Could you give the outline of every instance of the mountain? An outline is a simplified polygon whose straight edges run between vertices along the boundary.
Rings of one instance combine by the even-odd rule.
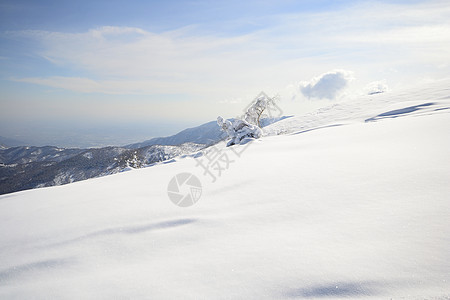
[[[110,147],[87,149],[68,149],[53,147],[17,147],[0,150],[0,194],[9,193],[22,190],[59,185],[120,172],[130,168],[137,168],[171,159],[178,156],[191,153],[202,149],[204,145],[187,143],[177,146],[164,146],[156,145],[133,149],[129,149],[118,147]]]
[[[178,156],[195,152],[210,144],[218,142],[223,137],[217,122],[213,121],[196,127],[187,129],[172,136],[152,139],[144,142],[121,147],[106,147],[94,149],[75,149],[47,146],[43,147],[25,146],[0,148],[0,194],[9,193],[22,190],[65,184],[96,177],[108,175],[120,172],[129,168],[138,168],[171,159]]]
[[[84,151],[83,149],[69,149],[57,147],[49,146],[40,147],[30,146],[20,146],[18,147],[12,147],[0,150],[0,164],[8,165],[13,164],[21,164],[35,162],[48,161],[52,161],[59,162],[74,156]]]
[[[177,145],[185,143],[192,143],[208,145],[214,144],[224,138],[223,132],[220,129],[216,121],[212,121],[196,127],[186,129],[174,135],[166,137],[161,137],[155,138],[139,143],[131,144],[124,147],[127,148],[134,149],[147,146],[156,145]]]
[[[216,143],[226,138],[227,137],[217,124],[217,121],[212,121],[196,127],[186,129],[174,135],[166,137],[159,137],[148,140],[143,142],[126,145],[125,148],[135,149],[146,146],[155,145],[177,145],[185,143],[193,143],[207,145],[211,145]],[[280,116],[282,117],[269,118],[265,118],[261,119],[261,126],[265,127],[271,124],[290,117],[292,116]],[[229,120],[233,121],[235,118],[230,118]]]
[[[111,298],[202,299],[448,299],[450,283],[450,186],[450,109],[449,80],[423,87],[396,92],[392,91],[337,103],[308,115],[290,117],[266,127],[266,136],[243,145],[228,147],[222,142],[201,151],[202,155],[179,158],[174,163],[158,165],[56,187],[31,190],[0,196],[0,297],[7,299],[107,299]],[[193,205],[183,209],[170,201],[176,196],[199,200]]]
[[[49,146],[40,147],[28,146],[13,147],[0,149],[0,194],[10,193],[22,190],[65,184],[96,177],[108,175],[120,172],[129,168],[139,168],[198,151],[208,145],[214,144],[224,138],[217,122],[213,121],[202,125],[184,130],[172,136],[152,139],[144,142],[121,147],[106,147],[94,149],[74,149]],[[284,119],[284,117],[261,121],[264,125],[268,125]]]

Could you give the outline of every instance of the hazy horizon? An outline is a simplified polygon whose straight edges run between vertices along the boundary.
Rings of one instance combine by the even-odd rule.
[[[98,123],[74,123],[68,122],[63,124],[46,122],[30,124],[15,125],[15,127],[1,122],[2,132],[1,137],[15,140],[15,144],[19,143],[24,146],[52,146],[68,148],[93,148],[109,146],[122,146],[147,140],[155,137],[168,136],[175,134],[187,128],[196,126],[201,124],[179,123],[170,122],[166,123],[157,123],[149,121],[149,122],[134,123],[130,122],[120,124]]]

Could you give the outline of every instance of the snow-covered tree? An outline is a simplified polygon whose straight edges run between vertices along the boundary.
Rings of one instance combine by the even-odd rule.
[[[282,112],[275,104],[277,96],[270,98],[263,92],[261,92],[246,110],[244,116],[238,119],[226,120],[219,116],[217,122],[223,131],[227,134],[230,139],[227,145],[228,146],[241,143],[246,138],[258,138],[262,136],[261,123],[261,119],[271,116],[271,111]]]
[[[241,143],[245,138],[260,138],[262,135],[262,131],[259,127],[252,124],[244,120],[234,119],[232,123],[230,120],[225,120],[219,116],[217,120],[218,124],[225,133],[227,133],[228,137],[231,138],[227,145],[228,146]]]
[[[270,109],[270,106],[274,105],[274,101],[273,99],[268,97],[265,93],[262,93],[258,95],[258,96],[252,104],[247,110],[244,117],[244,120],[251,124],[256,125],[261,128],[260,120],[266,110]]]

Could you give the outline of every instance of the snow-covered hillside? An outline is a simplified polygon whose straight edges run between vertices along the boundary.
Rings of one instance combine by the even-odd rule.
[[[130,149],[118,147],[109,147],[85,149],[79,149],[61,148],[48,146],[42,147],[33,147],[29,146],[15,147],[0,150],[0,194],[5,194],[27,189],[60,185],[121,172],[130,168],[144,167],[182,155],[186,155],[204,148],[203,144],[186,143],[174,146],[155,145],[142,147],[137,149]]]
[[[366,96],[336,104],[312,114],[284,119],[265,128],[266,136],[246,144],[225,148],[225,141],[204,151],[202,156],[179,158],[174,162],[66,185],[21,192],[0,196],[0,299],[137,299],[300,299],[304,298],[433,299],[450,299],[450,81],[442,81],[412,90]],[[167,191],[169,181],[176,175],[185,172],[194,174],[202,182],[202,193],[198,203],[188,208],[177,207],[169,199]],[[221,159],[222,173],[212,167],[205,173],[199,162],[205,165],[213,156]]]

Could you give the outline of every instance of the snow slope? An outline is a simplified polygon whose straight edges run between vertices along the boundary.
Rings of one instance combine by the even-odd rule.
[[[282,135],[268,136],[244,145],[225,148],[223,142],[197,158],[205,160],[216,150],[233,160],[214,183],[192,157],[180,158],[175,162],[61,186],[14,193],[0,197],[0,299],[107,299],[116,298],[187,299],[306,299],[316,298],[393,299],[450,299],[450,98],[449,81],[442,81],[414,91],[373,95],[337,104],[311,115],[288,118],[266,127],[266,134],[287,133]],[[168,199],[167,186],[172,177],[181,172],[192,172],[202,181],[203,189],[200,201],[188,208],[177,207]],[[238,158],[235,151],[243,151]]]

